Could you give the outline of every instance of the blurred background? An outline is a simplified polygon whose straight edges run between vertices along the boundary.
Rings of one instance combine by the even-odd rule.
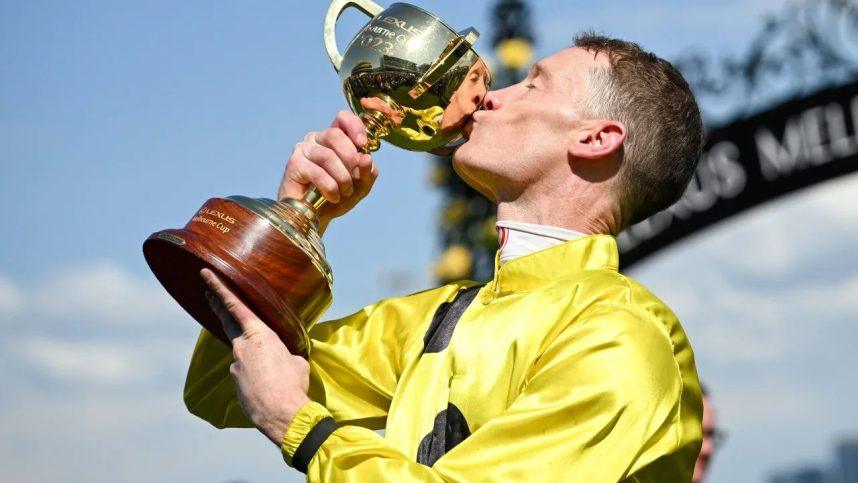
[[[328,2],[166,2],[46,1],[0,2],[0,236],[0,476],[4,482],[101,481],[251,482],[304,480],[282,462],[277,449],[254,430],[216,430],[186,412],[181,397],[184,374],[199,327],[166,294],[148,270],[139,247],[152,231],[183,226],[207,198],[235,194],[273,198],[292,147],[310,130],[325,128],[346,102],[323,49],[321,25]],[[709,390],[719,436],[707,482],[838,483],[858,481],[858,354],[858,196],[856,119],[858,115],[858,6],[854,0],[576,1],[435,0],[428,7],[457,29],[473,26],[483,33],[479,46],[501,83],[514,81],[536,59],[568,46],[576,32],[588,29],[634,41],[681,66],[698,95],[712,141],[704,165],[718,181],[712,199],[706,202],[707,170],[700,171],[681,205],[621,235],[626,270],[667,302],[681,318],[695,349],[700,376]],[[330,318],[348,314],[378,299],[420,290],[460,276],[487,278],[486,256],[496,249],[492,208],[466,190],[449,173],[449,161],[386,146],[375,156],[381,174],[373,192],[357,209],[333,223],[324,238],[336,280]],[[366,20],[352,10],[338,27],[343,44]]]

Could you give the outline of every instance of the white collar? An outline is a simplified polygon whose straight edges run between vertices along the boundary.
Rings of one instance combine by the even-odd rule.
[[[553,226],[511,221],[499,221],[496,225],[498,230],[500,250],[500,263],[503,264],[512,260],[565,242],[574,238],[583,237],[583,233],[559,227]]]

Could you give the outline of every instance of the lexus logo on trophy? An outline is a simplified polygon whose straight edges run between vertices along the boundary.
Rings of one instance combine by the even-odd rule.
[[[183,228],[157,231],[144,242],[143,251],[150,268],[167,291],[195,319],[224,342],[229,343],[220,322],[209,307],[205,294],[207,289],[198,272],[203,268],[211,268],[276,332],[292,353],[307,355],[309,348],[308,330],[331,304],[333,276],[319,235],[316,211],[326,200],[313,188],[301,199],[270,200],[236,196],[209,199]],[[364,152],[377,151],[381,139],[411,151],[442,152],[460,140],[463,126],[480,105],[491,84],[491,74],[472,46],[480,35],[472,28],[456,33],[437,17],[413,5],[396,3],[385,9],[369,0],[335,0],[328,10],[324,25],[325,43],[332,64],[340,77],[348,105],[365,123],[369,140]],[[342,54],[337,49],[335,26],[342,13],[351,6],[371,17]]]

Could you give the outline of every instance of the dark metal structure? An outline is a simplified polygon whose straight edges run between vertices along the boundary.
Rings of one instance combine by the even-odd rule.
[[[716,56],[699,52],[690,52],[672,61],[682,71],[704,108],[704,114],[712,123],[715,116],[725,119],[746,117],[776,103],[810,94],[823,88],[846,83],[858,77],[858,0],[804,0],[787,5],[779,14],[772,14],[763,19],[763,25],[743,54]]]

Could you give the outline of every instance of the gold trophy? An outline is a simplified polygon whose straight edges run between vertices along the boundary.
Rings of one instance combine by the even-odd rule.
[[[206,288],[199,275],[201,268],[211,268],[276,332],[292,353],[307,355],[310,348],[308,330],[331,304],[333,276],[318,231],[317,209],[326,201],[314,188],[301,199],[268,200],[236,196],[209,199],[184,228],[163,230],[152,234],[143,244],[144,257],[161,284],[192,317],[224,342],[229,342],[217,317],[211,311],[205,297]],[[340,77],[348,105],[365,123],[369,140],[363,152],[377,151],[381,138],[407,150],[443,153],[461,139],[461,130],[473,113],[479,109],[492,81],[485,63],[472,48],[479,35],[472,27],[457,33],[435,16],[418,7],[398,2],[385,9],[369,0],[334,0],[327,11],[324,28],[326,51]],[[335,35],[336,22],[347,8],[356,8],[371,18],[342,54],[338,51]]]

